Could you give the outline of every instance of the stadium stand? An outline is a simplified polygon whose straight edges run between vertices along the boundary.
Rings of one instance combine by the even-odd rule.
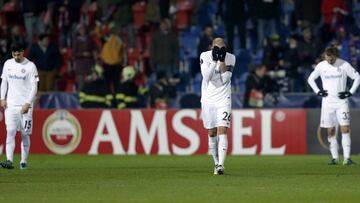
[[[171,32],[176,34],[179,44],[178,69],[173,77],[179,80],[176,86],[177,96],[174,100],[174,107],[180,107],[181,101],[194,95],[200,95],[201,77],[199,73],[198,46],[204,27],[211,26],[214,31],[214,36],[227,37],[225,24],[230,22],[224,16],[227,7],[220,6],[224,1],[196,1],[190,0],[156,1],[139,0],[133,1],[88,1],[82,0],[76,1],[46,1],[45,6],[34,7],[37,15],[47,16],[43,18],[34,18],[38,26],[30,29],[27,18],[22,18],[29,12],[25,7],[29,1],[1,1],[0,20],[0,56],[1,70],[3,62],[10,57],[10,44],[14,41],[23,41],[27,46],[36,43],[40,34],[48,34],[61,53],[62,63],[56,74],[54,92],[42,92],[40,102],[40,108],[55,108],[59,107],[74,108],[79,108],[78,95],[79,91],[78,76],[75,72],[72,44],[77,32],[77,25],[85,25],[89,30],[92,38],[97,47],[94,59],[99,68],[103,66],[99,57],[100,51],[110,33],[110,27],[115,26],[119,29],[118,36],[125,44],[127,57],[122,66],[130,65],[135,67],[137,74],[135,78],[136,84],[148,88],[156,82],[155,73],[150,66],[150,50],[153,34],[159,26],[160,21],[166,18],[171,22]],[[332,45],[340,49],[341,57],[348,61],[356,68],[360,59],[360,42],[359,38],[360,2],[341,1],[337,4],[327,5],[326,9],[333,9],[337,6],[346,9],[347,13],[336,13],[329,31],[329,18],[321,9],[321,4],[316,3],[312,9],[318,12],[317,15],[309,16],[298,9],[297,1],[273,1],[280,9],[279,18],[275,19],[275,30],[279,37],[280,45],[286,49],[289,45],[289,38],[294,37],[301,45],[303,38],[303,30],[311,28],[316,39],[321,41],[325,47]],[[248,74],[256,64],[264,63],[264,51],[269,42],[265,40],[263,46],[259,46],[257,29],[260,22],[254,9],[263,6],[253,1],[242,1],[245,5],[246,39],[246,48],[240,48],[239,35],[235,30],[233,45],[237,61],[232,81],[234,98],[236,107],[241,107],[246,79]],[[277,96],[276,103],[265,102],[265,107],[314,107],[306,102],[312,99],[308,88],[293,88],[294,78],[286,75],[282,77],[272,77],[276,86],[271,94]],[[298,76],[297,80],[303,80],[309,72],[307,64],[300,63],[297,67]],[[305,52],[301,52],[298,56],[300,61],[309,62]],[[148,95],[143,95],[141,100],[145,107],[150,107],[148,100]],[[275,76],[284,68],[281,64],[276,66],[276,73],[268,73]],[[70,34],[64,35],[64,23],[69,24]],[[312,18],[322,18],[326,21],[310,22],[305,21]],[[312,66],[317,63],[321,55],[317,54],[316,58],[310,60]],[[356,106],[357,95],[351,100],[351,104]],[[280,55],[278,59],[283,60],[284,55]],[[321,37],[330,32],[327,38]],[[64,11],[69,13],[63,16]],[[194,104],[186,106],[197,106]],[[117,77],[121,80],[120,74]]]

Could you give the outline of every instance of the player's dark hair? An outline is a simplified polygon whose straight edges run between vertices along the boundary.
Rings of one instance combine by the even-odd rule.
[[[14,52],[20,51],[24,51],[24,45],[22,43],[18,42],[14,42],[11,46],[11,51]]]
[[[340,56],[339,50],[335,47],[329,47],[325,49],[325,55],[329,56],[333,56],[338,57]]]

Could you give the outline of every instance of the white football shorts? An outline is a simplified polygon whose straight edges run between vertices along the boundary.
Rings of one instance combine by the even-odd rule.
[[[209,129],[210,129],[222,126],[223,127],[230,127],[231,119],[231,106],[229,105],[221,107],[216,107],[215,105],[209,104],[202,104],[201,116],[203,121],[204,128]]]
[[[339,122],[340,126],[345,126],[350,125],[350,114],[348,102],[347,101],[341,104],[333,104],[323,103],[322,105],[321,112],[321,116],[320,127],[324,128],[328,128],[335,127]]]
[[[28,113],[24,114],[22,114],[20,113],[21,109],[21,106],[18,106],[14,107],[7,107],[5,110],[5,123],[7,128],[15,128],[23,134],[27,134],[28,135],[32,134],[32,125],[33,127],[32,118],[33,109],[34,108],[30,107]]]

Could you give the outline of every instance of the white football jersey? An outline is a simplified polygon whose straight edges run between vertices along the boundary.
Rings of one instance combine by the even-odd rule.
[[[7,80],[8,84],[8,89],[6,99],[8,106],[21,106],[25,104],[30,94],[31,88],[31,83],[39,81],[39,76],[35,64],[26,58],[24,59],[22,63],[17,63],[13,58],[6,61],[4,65],[2,74],[0,78]]]
[[[333,65],[330,64],[325,60],[319,63],[309,77],[308,82],[316,94],[319,90],[315,82],[315,78],[321,77],[323,89],[328,91],[328,96],[323,98],[323,102],[342,103],[346,101],[346,99],[341,100],[338,96],[339,92],[346,91],[347,77],[349,77],[354,80],[359,77],[359,73],[347,62],[341,59],[337,59]],[[349,91],[354,94],[358,85],[354,84]]]
[[[220,61],[214,62],[212,59],[212,50],[201,53],[200,58],[201,69],[201,73],[203,77],[202,81],[201,94],[201,102],[207,104],[214,104],[219,107],[229,105],[231,105],[231,74],[229,80],[224,81],[222,75],[219,70],[220,65]],[[225,63],[227,67],[228,65],[231,70],[234,68],[236,59],[234,55],[226,52]]]

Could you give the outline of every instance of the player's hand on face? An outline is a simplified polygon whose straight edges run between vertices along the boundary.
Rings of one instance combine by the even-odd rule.
[[[219,54],[220,48],[218,46],[214,46],[212,50],[212,55],[213,61],[218,61],[219,59]]]
[[[26,103],[22,106],[21,113],[22,114],[26,114],[28,111],[30,107],[30,104]]]
[[[328,94],[327,90],[321,90],[316,94],[319,96],[323,97],[327,97],[328,95]]]
[[[218,55],[219,60],[222,62],[226,61],[225,60],[226,54],[226,48],[225,47],[221,47],[219,50]]]
[[[1,100],[1,107],[5,109],[6,107],[7,109],[7,104],[6,100]]]
[[[352,93],[348,91],[343,91],[345,92],[340,92],[339,91],[338,96],[340,99],[344,99],[349,97],[352,96]]]

